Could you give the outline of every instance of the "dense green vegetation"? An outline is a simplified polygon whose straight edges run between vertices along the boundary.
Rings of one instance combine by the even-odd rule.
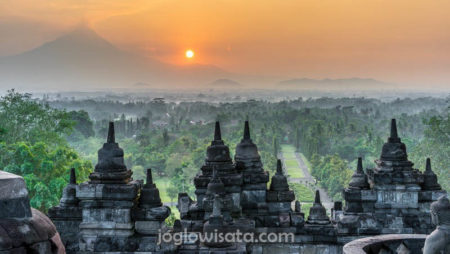
[[[411,158],[418,162],[417,167],[423,169],[426,156],[431,156],[441,183],[445,188],[449,188],[448,146],[448,100],[427,97],[414,99],[406,98],[389,101],[361,98],[333,98],[301,99],[277,102],[255,101],[228,103],[185,102],[175,103],[166,103],[162,100],[123,103],[110,101],[54,101],[50,103],[54,106],[71,110],[87,110],[93,121],[96,137],[70,143],[86,157],[95,162],[95,154],[106,131],[107,121],[113,118],[118,126],[120,143],[126,153],[127,165],[133,168],[135,177],[142,178],[144,168],[151,166],[165,184],[161,184],[168,192],[164,201],[174,200],[178,191],[193,193],[192,179],[203,163],[206,148],[212,137],[214,120],[221,120],[223,138],[232,151],[241,138],[243,121],[249,117],[251,125],[252,138],[258,146],[266,169],[273,172],[276,157],[283,148],[283,144],[292,144],[301,152],[313,175],[334,200],[341,200],[341,190],[348,182],[355,167],[357,157],[364,157],[364,167],[374,167],[373,161],[378,158],[383,144],[388,136],[390,119],[397,118],[400,135],[408,147]],[[301,177],[294,154],[282,152],[287,155],[285,167],[291,177]]]
[[[310,203],[314,202],[315,193],[308,187],[302,184],[294,183],[289,183],[290,187],[291,187],[295,194],[297,199],[302,201],[303,202]]]
[[[68,183],[69,169],[73,167],[77,170],[79,180],[84,181],[92,168],[91,162],[81,158],[75,150],[68,146],[64,136],[70,133],[75,123],[71,119],[71,113],[61,110],[53,109],[48,105],[32,100],[29,94],[20,94],[12,90],[5,96],[0,98],[0,131],[0,152],[1,156],[0,163],[0,169],[24,176],[31,199],[31,205],[44,211],[58,203],[61,196],[62,188]]]
[[[282,155],[284,159],[284,166],[286,170],[287,174],[290,178],[302,178],[304,177],[303,172],[299,166],[295,154],[295,149],[296,148],[291,145],[282,145],[281,148]]]
[[[355,167],[356,157],[364,157],[364,167],[372,167],[389,132],[390,118],[397,118],[399,134],[407,146],[411,158],[419,169],[423,169],[425,157],[431,157],[433,168],[438,175],[439,182],[450,191],[449,175],[450,165],[448,156],[450,144],[449,104],[447,100],[438,98],[398,99],[391,101],[361,98],[337,98],[299,99],[290,101],[272,102],[250,100],[246,102],[224,103],[187,102],[169,103],[159,100],[147,102],[133,101],[128,102],[92,100],[76,100],[64,99],[53,101],[34,99],[29,94],[20,94],[12,91],[0,99],[0,148],[2,153],[0,168],[24,176],[31,195],[32,205],[44,211],[58,202],[63,187],[67,183],[70,166],[77,169],[78,181],[84,181],[96,162],[97,151],[105,140],[107,129],[107,122],[113,120],[116,124],[116,139],[125,152],[125,160],[128,167],[132,169],[134,178],[143,179],[146,168],[153,168],[155,180],[164,202],[176,201],[177,192],[187,192],[194,198],[192,180],[204,161],[206,149],[213,136],[214,120],[221,120],[223,138],[233,154],[235,146],[241,140],[244,120],[249,118],[252,139],[258,145],[265,169],[274,173],[277,155],[283,148],[283,144],[291,144],[309,161],[312,174],[334,199],[341,199],[341,190],[348,182]],[[310,188],[293,185],[292,187],[302,202],[308,202],[313,196]],[[300,171],[291,172],[295,161],[292,150],[286,166],[291,178]]]

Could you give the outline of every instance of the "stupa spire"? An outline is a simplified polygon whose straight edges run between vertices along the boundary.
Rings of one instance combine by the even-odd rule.
[[[398,138],[397,127],[396,123],[396,119],[392,119],[391,122],[390,138]]]
[[[287,179],[285,175],[283,175],[282,166],[281,160],[279,158],[277,161],[277,169],[276,173],[272,176],[272,178],[270,186],[270,190],[273,191],[287,191],[289,190],[289,186],[287,182]]]
[[[358,157],[357,166],[357,172],[360,173],[364,173],[363,168],[362,162],[362,158],[360,157]]]
[[[245,121],[244,132],[243,139],[245,140],[247,140],[251,139],[250,136],[249,121],[247,121],[249,120]]]
[[[213,194],[211,195],[217,194],[221,194],[225,191],[223,182],[221,180],[218,176],[218,171],[216,167],[213,168],[212,177],[208,185],[207,186],[207,194]]]
[[[319,190],[316,190],[315,196],[315,200],[314,203],[317,204],[321,204],[320,194]]]
[[[367,176],[363,170],[362,159],[361,157],[358,157],[357,166],[357,168],[352,177],[350,182],[349,183],[349,187],[352,188],[364,189],[368,189],[370,186],[368,182]]]
[[[221,135],[220,122],[218,121],[216,121],[215,126],[214,140],[217,141],[222,140]]]
[[[153,183],[152,172],[151,168],[146,169],[146,182],[141,190],[141,192],[139,202],[139,207],[158,207],[162,205],[160,197],[159,191],[155,184]]]
[[[147,173],[146,178],[146,182],[147,186],[149,184],[153,184],[152,175],[152,173],[151,168],[148,168],[146,173]]]
[[[398,135],[396,120],[397,119],[392,119],[391,122],[390,136],[388,137],[387,142],[383,146],[381,155],[380,159],[383,161],[395,161],[400,162],[400,161],[404,162],[403,169],[407,164],[412,166],[411,161],[410,163],[407,159],[407,155],[406,148],[405,144],[401,142],[401,140]]]
[[[124,153],[115,140],[114,122],[109,122],[107,141],[103,145],[103,146],[98,152],[98,162],[95,168],[94,172],[91,173],[89,177],[91,179],[91,183],[128,183],[131,179],[132,171],[127,169],[124,160]]]
[[[277,162],[277,170],[276,174],[280,174],[281,175],[283,174],[282,169],[282,164],[280,159],[278,159]]]
[[[308,217],[307,223],[310,224],[319,224],[323,225],[331,223],[330,222],[330,220],[326,213],[326,209],[325,208],[321,203],[319,190],[316,190],[315,196],[315,200],[313,205],[310,209],[310,213]]]
[[[75,168],[71,168],[70,175],[69,185],[70,184],[76,184],[76,177]]]
[[[115,143],[115,135],[114,122],[109,122],[108,134],[107,139],[107,143]]]
[[[428,157],[426,160],[426,172],[432,172],[431,161],[430,157],[429,159]]]
[[[432,170],[431,164],[431,160],[432,159],[428,158],[426,160],[426,169],[424,173],[423,174],[424,178],[423,189],[428,190],[440,190],[441,188],[437,180],[437,176]]]

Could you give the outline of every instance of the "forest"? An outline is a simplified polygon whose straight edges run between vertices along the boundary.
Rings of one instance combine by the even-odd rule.
[[[449,98],[422,97],[418,98],[399,98],[388,100],[360,97],[333,98],[329,97],[306,98],[272,101],[261,99],[236,102],[176,101],[166,102],[164,98],[156,97],[150,100],[75,99],[39,97],[11,90],[0,99],[0,148],[1,152],[0,169],[23,176],[28,186],[32,206],[44,211],[58,203],[63,188],[68,182],[70,168],[76,168],[78,182],[86,181],[97,160],[97,151],[105,141],[109,121],[114,121],[116,128],[116,140],[124,150],[126,164],[133,172],[133,179],[144,179],[145,169],[152,168],[155,182],[160,190],[162,201],[173,206],[179,192],[186,192],[195,198],[192,180],[204,162],[206,149],[212,139],[215,120],[221,122],[222,136],[232,153],[242,137],[244,121],[249,119],[252,139],[258,147],[265,169],[273,174],[276,167],[276,159],[281,156],[289,157],[285,147],[294,147],[292,153],[301,156],[318,185],[291,183],[300,202],[311,202],[314,188],[322,187],[334,201],[342,200],[342,190],[348,183],[356,167],[356,159],[362,156],[365,169],[373,167],[389,134],[390,119],[396,118],[400,137],[407,147],[409,158],[419,170],[424,170],[426,157],[431,158],[433,168],[443,188],[450,192],[450,162],[450,109]],[[302,173],[291,165],[284,165],[289,177],[302,177]]]

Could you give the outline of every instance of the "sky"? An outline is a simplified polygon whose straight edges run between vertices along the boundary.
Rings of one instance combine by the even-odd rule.
[[[81,25],[88,26],[119,48],[178,65],[186,65],[194,63],[215,65],[228,71],[256,75],[267,75],[297,78],[348,78],[352,77],[371,78],[385,81],[425,86],[450,86],[450,0],[425,0],[282,0],[126,0],[0,0],[0,56],[12,55],[34,48],[63,34]],[[194,59],[187,59],[184,54],[187,49],[192,49],[195,53]]]

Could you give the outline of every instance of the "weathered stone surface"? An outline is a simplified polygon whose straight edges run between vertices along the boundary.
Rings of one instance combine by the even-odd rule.
[[[147,179],[146,183],[141,190],[139,201],[139,206],[142,207],[149,208],[158,207],[162,206],[159,191],[156,187],[156,186],[153,182],[151,169],[147,169]]]
[[[98,152],[98,162],[93,173],[89,177],[92,183],[127,183],[130,179],[132,172],[125,167],[124,160],[124,152],[115,141],[114,123],[110,121],[109,125],[107,141],[103,146]]]
[[[310,213],[308,217],[307,224],[311,224],[326,225],[331,223],[330,218],[327,216],[325,207],[321,204],[320,196],[320,192],[316,189],[315,200],[313,205],[310,209]]]
[[[446,196],[442,196],[436,201],[431,204],[431,215],[433,223],[438,227],[426,238],[424,246],[424,254],[432,254],[449,253],[450,251],[450,201]]]
[[[0,203],[0,253],[26,253],[49,254],[61,254],[65,253],[65,249],[51,220],[38,210],[30,209],[28,198],[28,192],[22,177],[2,171],[0,171],[0,197],[4,202]],[[13,211],[16,215],[11,214]]]
[[[358,158],[357,169],[353,175],[351,180],[349,184],[349,188],[364,189],[368,189],[370,186],[368,182],[367,175],[364,173],[362,163],[362,158],[360,157]]]
[[[422,174],[416,169],[412,168],[413,164],[407,158],[406,147],[398,136],[395,119],[393,119],[391,125],[391,135],[383,148],[380,159],[375,161],[377,165],[374,169],[367,170],[371,189],[349,188],[344,191],[344,198],[346,202],[346,207],[344,213],[336,218],[339,226],[338,231],[342,234],[354,235],[400,233],[428,233],[432,229],[430,216],[428,214],[430,202],[437,199],[441,195],[445,194],[438,184],[431,169],[430,160],[427,160],[427,170]],[[359,216],[359,225],[345,223],[353,216]]]
[[[392,234],[388,235],[383,235],[358,239],[354,241],[347,243],[343,248],[343,254],[355,254],[378,253],[402,253],[399,248],[402,244],[408,247],[409,252],[405,253],[416,254],[420,254],[423,244],[426,235],[416,234],[413,235],[409,234]]]
[[[97,199],[114,200],[134,200],[137,198],[137,194],[140,187],[140,182],[134,181],[127,184],[97,184],[83,183],[78,186],[76,191],[78,199],[83,200]]]
[[[332,221],[328,216],[318,193],[306,222],[298,200],[293,210],[294,193],[290,190],[279,161],[276,174],[267,190],[268,173],[264,171],[257,148],[250,137],[249,123],[245,122],[243,138],[236,148],[235,165],[230,157],[230,151],[221,138],[220,124],[216,123],[214,139],[207,150],[205,162],[194,180],[196,202],[184,193],[179,195],[178,204],[180,219],[175,222],[174,232],[184,232],[184,239],[193,232],[233,232],[237,230],[259,234],[278,233],[294,233],[294,243],[268,243],[264,244],[246,243],[233,244],[217,242],[202,244],[197,241],[187,241],[175,249],[173,243],[160,246],[156,244],[156,234],[166,229],[163,222],[171,211],[161,205],[158,191],[149,172],[146,186],[126,176],[126,171],[110,164],[111,172],[103,169],[103,182],[91,180],[90,184],[81,184],[75,191],[81,201],[75,206],[83,210],[82,236],[80,240],[78,254],[96,252],[105,253],[135,253],[154,252],[161,253],[169,251],[176,253],[257,253],[306,253],[341,254],[341,245],[360,236],[393,233],[431,232],[431,218],[429,214],[429,205],[445,192],[436,186],[430,166],[423,174],[412,167],[413,163],[407,160],[406,148],[397,135],[396,122],[392,121],[391,134],[374,169],[362,170],[362,160],[358,159],[358,167],[347,189],[343,193],[346,206],[342,211],[342,204],[336,204],[332,212]],[[119,147],[111,137],[103,147],[116,153],[102,153],[102,160],[121,165]],[[76,210],[54,209],[53,213],[63,219],[56,222],[67,226],[75,220],[70,221],[68,214],[76,214]],[[388,250],[408,250],[408,244],[401,243],[397,245],[387,244]],[[122,180],[113,183],[108,174]]]
[[[289,186],[287,182],[287,178],[283,175],[281,160],[278,159],[277,162],[277,169],[276,173],[272,178],[270,189],[272,191],[287,191],[289,190]]]
[[[149,252],[165,251],[171,249],[156,245],[156,238],[148,237],[157,233],[164,228],[164,220],[170,215],[170,209],[162,205],[158,190],[152,180],[151,170],[147,170],[147,180],[145,184],[141,181],[133,181],[130,177],[132,172],[127,170],[123,162],[123,151],[115,141],[113,123],[110,123],[107,141],[99,151],[99,161],[94,172],[90,176],[91,181],[77,185],[74,177],[66,188],[63,197],[59,206],[50,209],[50,214],[57,224],[62,233],[62,238],[68,248],[67,253],[117,252],[124,253],[132,253],[136,251]]]
[[[441,190],[441,186],[438,183],[437,179],[437,175],[432,171],[431,164],[431,159],[429,158],[427,158],[426,163],[426,169],[424,173],[424,181],[422,187],[422,189],[427,190]]]
[[[149,221],[163,221],[169,216],[171,211],[169,207],[165,206],[159,206],[161,207],[145,208],[134,208],[132,211],[132,219],[138,221],[142,220]]]
[[[26,218],[31,217],[31,211],[29,203],[28,192],[23,178],[19,176],[0,170],[0,218]]]

